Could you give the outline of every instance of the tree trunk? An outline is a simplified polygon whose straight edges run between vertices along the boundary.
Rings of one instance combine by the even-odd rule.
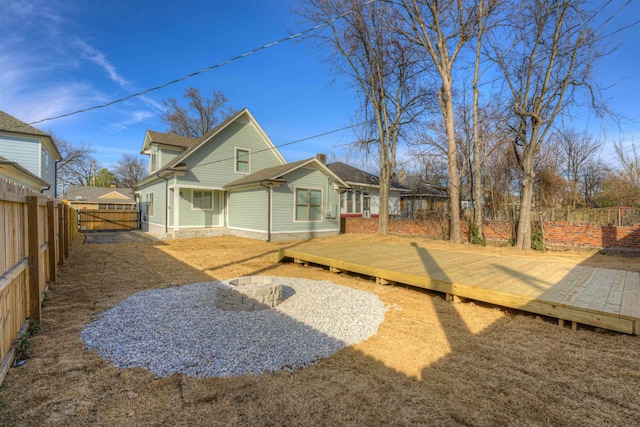
[[[478,30],[475,58],[475,64],[473,82],[473,161],[472,168],[473,172],[472,187],[473,211],[473,222],[476,228],[478,237],[484,237],[483,222],[483,204],[482,200],[484,191],[482,182],[481,157],[483,150],[483,144],[480,140],[479,131],[479,91],[478,84],[480,67],[482,39],[488,12],[485,10],[483,0],[478,0],[478,10],[479,16],[477,24]]]
[[[378,229],[378,233],[385,235],[389,234],[389,205],[388,201],[389,199],[391,175],[392,175],[391,166],[387,159],[387,154],[383,153],[381,148],[381,158],[380,162],[381,170],[379,184],[379,208]]]
[[[448,160],[449,182],[448,187],[450,199],[450,215],[451,213],[449,236],[451,242],[456,243],[460,243],[460,203],[459,180],[457,169],[457,146],[455,136],[455,129],[453,111],[453,104],[451,86],[451,80],[443,79],[443,86],[440,101],[443,113],[448,141]]]
[[[523,167],[524,177],[522,183],[522,188],[520,212],[517,233],[516,245],[519,249],[526,250],[531,249],[531,217],[533,194],[533,187],[535,174],[534,171],[534,164],[533,153],[527,152],[523,161]]]

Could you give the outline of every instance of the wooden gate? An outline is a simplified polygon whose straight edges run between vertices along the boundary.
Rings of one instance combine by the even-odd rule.
[[[78,213],[78,227],[80,231],[101,230],[133,230],[139,228],[139,214],[138,210],[80,210]]]

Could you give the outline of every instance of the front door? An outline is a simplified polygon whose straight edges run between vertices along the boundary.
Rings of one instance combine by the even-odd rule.
[[[370,196],[366,194],[363,197],[363,217],[366,218],[370,218]]]

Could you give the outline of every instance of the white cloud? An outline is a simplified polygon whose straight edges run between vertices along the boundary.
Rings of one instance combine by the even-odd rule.
[[[140,123],[153,117],[154,115],[153,113],[147,110],[137,110],[130,113],[124,113],[129,116],[121,121],[113,123],[101,129],[111,132],[115,132],[129,129],[129,128],[138,123]]]
[[[98,50],[84,41],[76,39],[74,44],[80,48],[81,52],[85,58],[99,66],[106,72],[110,79],[122,88],[126,90],[130,90],[130,82],[118,73],[115,66],[109,61],[104,53]]]

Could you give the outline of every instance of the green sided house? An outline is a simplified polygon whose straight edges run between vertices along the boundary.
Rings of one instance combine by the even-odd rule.
[[[226,120],[210,132],[196,139],[150,131],[146,133],[141,154],[149,155],[149,175],[136,185],[135,190],[141,212],[142,229],[162,238],[176,238],[232,234],[271,241],[314,237],[338,234],[340,227],[339,203],[341,191],[348,189],[348,185],[315,157],[288,164],[248,110],[244,109]]]

